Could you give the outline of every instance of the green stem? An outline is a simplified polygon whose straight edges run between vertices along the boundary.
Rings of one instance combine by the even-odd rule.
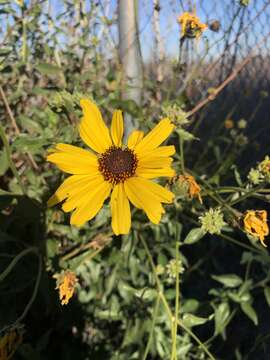
[[[12,171],[20,186],[23,194],[26,194],[26,190],[23,184],[16,168],[12,160],[11,155],[11,149],[2,126],[0,124],[0,136],[4,146],[6,148],[6,152],[9,165]]]
[[[172,345],[172,349],[171,360],[177,360],[177,332],[178,324],[179,304],[179,300],[180,286],[179,271],[176,271],[176,282],[175,286],[176,290],[175,305],[174,326],[173,337]],[[176,263],[177,264],[176,267],[177,269],[179,258],[179,244],[176,238],[176,247],[175,251],[176,251],[175,257]]]
[[[153,336],[154,332],[155,325],[157,317],[160,304],[160,297],[159,294],[156,300],[155,306],[153,314],[152,322],[150,332],[149,338],[147,344],[142,360],[146,360],[149,352]]]
[[[155,264],[154,263],[149,249],[146,242],[143,237],[140,236],[140,238],[147,254],[148,259],[152,268],[153,273],[155,278],[157,287],[159,294],[159,296],[161,300],[168,315],[168,317],[171,323],[172,328],[174,324],[174,317],[162,290],[162,287],[158,276],[156,272]],[[213,356],[203,343],[200,340],[190,329],[185,326],[181,320],[178,320],[178,322],[179,326],[183,328],[197,343],[204,351],[209,357],[211,360],[215,360],[214,356]]]
[[[185,172],[184,157],[184,142],[182,138],[180,137],[182,136],[179,136],[180,152],[180,160],[181,170],[184,175]]]
[[[0,275],[0,282],[4,280],[9,274],[16,265],[22,258],[30,253],[34,253],[37,254],[37,248],[33,247],[31,247],[24,250],[15,257],[7,267]]]
[[[77,247],[66,254],[62,256],[61,260],[65,261],[72,258],[73,257],[81,252],[82,252],[92,247],[93,247],[93,245],[92,241],[95,241],[95,237],[91,239],[91,241],[85,244],[82,244]],[[108,233],[104,238],[104,247],[109,243],[111,239],[112,233]],[[105,240],[109,240],[107,241],[105,243]]]
[[[16,320],[16,323],[20,323],[25,317],[30,309],[37,295],[39,286],[40,284],[42,273],[42,262],[41,255],[36,253],[36,254],[38,257],[39,262],[38,273],[35,284],[33,292],[31,297],[23,312],[20,317]]]
[[[42,272],[42,260],[41,256],[38,252],[38,249],[34,247],[31,247],[24,250],[14,258],[8,266],[0,275],[0,282],[4,280],[20,260],[21,259],[30,253],[31,253],[35,254],[38,258],[39,262],[38,273],[32,295],[21,316],[16,320],[16,323],[19,323],[24,319],[32,305],[36,297],[38,290],[41,278]]]
[[[260,255],[262,255],[262,251],[260,251],[260,250],[250,246],[237,240],[233,238],[228,235],[221,233],[220,232],[219,236],[227,240],[244,248],[250,251],[256,252]]]

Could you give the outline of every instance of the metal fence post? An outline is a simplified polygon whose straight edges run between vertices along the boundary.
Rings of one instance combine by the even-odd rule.
[[[122,66],[123,78],[123,85],[122,98],[125,100],[131,100],[135,101],[137,105],[141,105],[142,89],[142,83],[143,79],[142,72],[142,61],[138,30],[136,0],[118,0],[118,19],[119,41],[119,52],[120,62]],[[130,115],[126,113],[125,118],[125,124],[126,132],[130,132],[134,127],[134,121]]]

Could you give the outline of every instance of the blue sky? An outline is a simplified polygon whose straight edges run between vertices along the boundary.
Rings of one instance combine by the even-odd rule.
[[[192,8],[196,7],[196,11],[202,22],[209,22],[212,20],[218,20],[221,24],[221,30],[218,34],[207,30],[202,40],[196,44],[196,50],[199,55],[204,51],[206,46],[210,46],[217,43],[209,52],[209,56],[215,57],[223,48],[224,44],[221,40],[225,32],[230,26],[234,14],[239,8],[239,13],[234,23],[230,40],[230,42],[235,38],[241,21],[244,28],[248,23],[263,7],[270,0],[250,0],[250,4],[245,9],[239,6],[239,0],[160,0],[161,9],[160,14],[160,27],[166,56],[174,57],[178,56],[180,27],[177,21],[177,17],[184,11],[188,11]],[[151,58],[154,48],[152,18],[153,8],[153,0],[137,0],[139,8],[139,26],[142,52],[145,60]],[[238,41],[241,51],[247,51],[249,47],[253,47],[255,43],[261,39],[270,29],[270,5],[262,14],[261,14],[253,25],[249,27],[245,35],[241,36]],[[55,18],[62,12],[64,8],[62,0],[47,0],[50,1],[52,12]],[[108,10],[108,18],[111,18],[116,14],[117,0],[110,0]],[[88,0],[84,0],[85,8],[87,12],[96,1]],[[113,25],[111,32],[117,43],[117,26]],[[109,2],[105,0],[99,0],[103,7]],[[16,7],[15,2],[9,1]],[[0,18],[3,23],[3,18]],[[74,0],[74,3],[78,2]]]

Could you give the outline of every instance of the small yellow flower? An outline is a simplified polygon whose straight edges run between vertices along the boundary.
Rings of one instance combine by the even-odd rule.
[[[194,14],[189,12],[185,12],[178,18],[178,22],[181,24],[182,32],[182,36],[185,36],[191,38],[199,38],[202,34],[207,28],[207,24],[201,23],[199,18]]]
[[[179,182],[182,183],[186,184],[188,188],[189,195],[191,198],[198,197],[198,198],[201,204],[202,203],[202,199],[200,194],[201,190],[200,186],[199,186],[194,177],[188,174],[184,174],[179,176]]]
[[[228,129],[232,129],[234,126],[234,121],[230,119],[226,119],[224,123],[225,128]]]
[[[72,297],[74,293],[75,289],[75,286],[78,281],[78,280],[75,273],[71,271],[67,270],[61,274],[54,275],[54,276],[57,280],[57,284],[56,289],[59,289],[59,297],[61,301],[61,305],[66,305]]]
[[[259,238],[259,239],[264,247],[268,246],[264,243],[264,239],[269,233],[269,228],[267,222],[267,212],[264,210],[248,210],[245,214],[243,219],[244,223],[244,227],[247,232],[252,235]]]
[[[171,167],[172,160],[171,156],[175,153],[175,146],[159,146],[166,140],[175,127],[167,117],[163,119],[145,136],[142,131],[135,130],[128,137],[127,146],[122,145],[122,139],[124,131],[124,124],[121,110],[114,111],[112,121],[111,132],[107,127],[97,106],[88,99],[82,99],[80,103],[83,110],[83,117],[79,127],[80,136],[85,143],[97,153],[74,146],[60,143],[47,155],[47,160],[55,164],[63,171],[73,175],[66,179],[56,192],[48,201],[48,205],[52,206],[65,200],[61,208],[66,212],[73,211],[70,221],[72,225],[80,226],[95,217],[102,207],[105,200],[111,195],[110,205],[112,216],[112,229],[116,235],[129,233],[131,225],[131,219],[130,202],[139,209],[143,209],[151,222],[158,224],[164,211],[162,203],[171,203],[174,197],[173,193],[156,183],[149,180],[158,177],[173,177],[176,173]]]

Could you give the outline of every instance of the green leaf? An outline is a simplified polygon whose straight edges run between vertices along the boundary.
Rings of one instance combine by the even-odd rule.
[[[270,287],[265,286],[264,288],[264,292],[265,298],[269,307],[270,307]]]
[[[201,239],[202,239],[205,234],[206,234],[204,230],[200,227],[199,228],[195,228],[190,231],[186,237],[184,241],[184,244],[192,244],[197,242]]]
[[[187,313],[188,311],[188,313],[192,312],[192,313],[196,311],[198,309],[199,305],[199,301],[195,299],[190,298],[192,299],[187,299],[184,303],[181,308],[181,312],[183,313]]]
[[[30,151],[33,154],[43,153],[43,147],[47,142],[44,138],[40,137],[36,138],[32,138],[29,136],[25,134],[21,134],[13,143],[12,145],[16,150],[24,152]]]
[[[253,321],[254,325],[258,326],[258,319],[256,311],[254,309],[250,303],[245,302],[240,304],[241,306],[242,311],[248,316],[251,321]]]
[[[226,302],[222,303],[215,309],[215,335],[222,333],[224,329],[226,326],[226,322],[228,319],[230,315],[230,308],[228,303]]]
[[[212,275],[212,278],[217,281],[221,283],[226,287],[228,287],[232,288],[237,287],[242,284],[243,280],[238,276],[234,274],[227,274],[225,275]]]
[[[55,65],[47,63],[41,63],[37,65],[35,67],[38,71],[44,75],[59,75],[62,71],[63,70],[59,67]]]
[[[194,136],[194,135],[187,131],[182,128],[179,128],[176,130],[179,135],[183,141],[187,141],[200,140]]]
[[[201,325],[209,321],[209,318],[207,318],[199,317],[190,313],[187,313],[183,315],[183,321],[185,325],[186,326],[190,328],[196,326]]]
[[[18,118],[18,120],[22,128],[25,129],[31,134],[35,133],[38,134],[42,133],[42,128],[38,122],[33,120],[28,117],[24,115],[20,115]]]
[[[130,286],[126,283],[124,281],[120,280],[117,287],[118,287],[118,290],[122,298],[128,302],[132,300],[137,291],[136,289]]]
[[[4,175],[8,168],[9,168],[9,164],[7,154],[5,147],[1,152],[0,150],[0,176]]]
[[[156,298],[157,294],[157,293],[156,289],[146,288],[139,290],[135,292],[135,295],[142,300],[147,301],[152,301]]]

